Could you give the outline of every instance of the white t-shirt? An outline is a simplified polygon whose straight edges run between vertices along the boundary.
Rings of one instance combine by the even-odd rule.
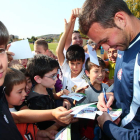
[[[71,71],[66,59],[65,58],[63,65],[62,64],[61,68],[63,75],[63,89],[67,89],[71,92],[75,92],[75,90],[81,87],[84,87],[88,85],[88,84],[85,79],[85,75],[86,76],[83,69],[82,71],[81,71],[79,75],[75,78],[71,78]]]

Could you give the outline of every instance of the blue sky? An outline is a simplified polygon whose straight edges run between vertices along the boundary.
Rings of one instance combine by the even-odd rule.
[[[64,29],[64,18],[69,19],[71,12],[72,9],[77,8],[81,8],[85,0],[4,0],[2,1],[1,2],[0,15],[0,19],[6,26],[10,34],[18,35],[20,38],[24,38],[33,36],[37,36],[49,34],[60,34]],[[76,31],[78,28],[78,20],[76,20],[75,29]]]

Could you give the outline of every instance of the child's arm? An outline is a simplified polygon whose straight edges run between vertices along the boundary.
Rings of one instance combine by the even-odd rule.
[[[75,9],[73,9],[71,15],[69,22],[70,21],[74,20],[74,21],[71,25],[68,35],[66,39],[65,46],[65,47],[66,52],[69,47],[71,43],[72,39],[72,35],[74,28],[76,18],[77,16],[73,13],[75,13]]]
[[[15,123],[34,123],[38,122],[51,120],[55,120],[55,119],[63,123],[69,124],[69,123],[71,120],[71,116],[70,114],[71,110],[67,111],[68,110],[63,107],[58,107],[58,108],[50,110],[32,110],[28,109],[19,111],[17,112],[13,112],[11,113],[14,119]]]
[[[67,36],[70,29],[70,27],[73,21],[71,21],[67,23],[66,18],[65,21],[65,29],[63,35],[62,35],[58,44],[58,46],[56,50],[56,52],[58,59],[59,64],[61,67],[65,59],[65,57],[63,53],[64,48]]]

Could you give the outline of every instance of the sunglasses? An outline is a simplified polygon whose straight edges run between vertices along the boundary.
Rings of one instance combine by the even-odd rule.
[[[43,76],[49,78],[53,80],[55,80],[57,77],[57,73],[51,76]]]

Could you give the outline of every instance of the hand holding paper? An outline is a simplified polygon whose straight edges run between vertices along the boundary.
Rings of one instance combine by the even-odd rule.
[[[14,54],[13,59],[23,59],[32,58],[33,56],[33,55],[30,48],[28,40],[27,39],[25,40],[18,41],[11,43],[11,45],[8,51],[13,52],[15,55]]]
[[[97,111],[97,105],[96,107],[95,103],[90,103],[92,104],[88,104],[77,106],[71,109],[74,111],[70,113],[74,115],[74,117],[81,118],[93,119],[94,121],[96,114],[101,115],[104,113],[101,111]],[[113,110],[109,112],[109,116],[111,117],[111,121],[112,119],[113,121],[117,119],[121,114],[122,113],[122,109],[113,109]]]

